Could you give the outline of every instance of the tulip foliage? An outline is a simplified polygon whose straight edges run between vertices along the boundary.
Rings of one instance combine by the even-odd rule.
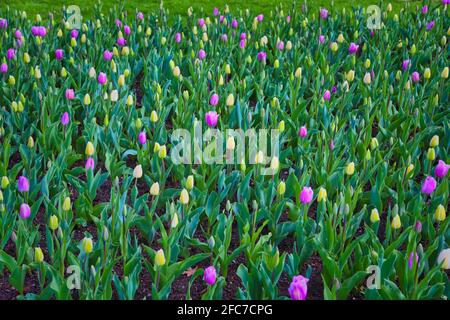
[[[450,293],[448,270],[450,266],[449,196],[450,138],[448,42],[450,20],[446,0],[441,3],[424,1],[421,7],[412,5],[394,14],[391,5],[382,4],[378,28],[370,29],[367,24],[369,13],[362,8],[308,10],[308,6],[278,7],[268,16],[245,10],[216,9],[210,13],[189,9],[187,15],[173,17],[163,8],[156,13],[127,12],[118,7],[101,14],[101,4],[95,6],[94,17],[74,29],[64,18],[29,19],[24,12],[6,9],[0,12],[0,298],[13,299],[351,299],[447,299]],[[224,161],[239,150],[241,141],[226,135],[227,129],[276,129],[279,134],[279,154],[250,153],[250,137],[245,138],[244,161]],[[194,136],[198,125],[224,134],[223,139],[205,137],[202,150],[182,150],[191,156],[191,161],[178,163],[171,152],[180,145],[179,128]],[[213,139],[225,152],[213,152],[216,162],[207,162],[204,149]],[[263,174],[268,167],[273,174]]]

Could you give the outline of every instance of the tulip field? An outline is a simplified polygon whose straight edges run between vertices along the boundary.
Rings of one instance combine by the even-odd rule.
[[[404,2],[395,11],[389,2],[374,2],[372,7],[329,6],[311,7],[304,3],[282,4],[267,12],[225,5],[209,10],[191,8],[174,16],[162,6],[152,11],[117,7],[102,11],[100,2],[86,18],[60,8],[58,15],[30,14],[13,6],[0,8],[0,300],[235,300],[446,300],[450,295],[449,171],[450,167],[449,0]]]

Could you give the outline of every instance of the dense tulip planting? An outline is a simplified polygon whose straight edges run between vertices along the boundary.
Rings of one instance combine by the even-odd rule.
[[[448,44],[450,25],[447,0],[411,6],[394,14],[390,4],[381,5],[379,28],[367,28],[369,14],[362,8],[308,10],[304,5],[276,9],[270,16],[247,10],[230,11],[226,6],[207,13],[190,9],[184,17],[169,17],[164,8],[156,13],[127,12],[119,8],[102,15],[97,5],[92,20],[84,20],[77,30],[63,19],[34,17],[10,9],[0,11],[0,299],[446,299],[450,293],[450,239],[448,211],[450,131]],[[205,138],[201,150],[182,150],[199,160],[211,144],[216,162],[177,163],[171,153],[180,143],[179,128],[194,134],[199,123],[203,132],[227,133],[227,129],[275,129],[279,134],[279,154],[270,156],[270,149],[251,154],[249,136],[243,149],[245,161],[225,162],[241,145],[233,136]],[[262,173],[268,167],[274,174]]]

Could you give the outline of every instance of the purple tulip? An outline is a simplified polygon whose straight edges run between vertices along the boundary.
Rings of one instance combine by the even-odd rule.
[[[427,32],[428,31],[432,29],[435,25],[435,21],[434,20],[430,22],[429,22],[426,27]]]
[[[8,60],[12,60],[15,56],[16,52],[15,49],[11,48],[7,50],[7,58]]]
[[[283,41],[279,41],[277,45],[278,50],[282,51],[283,49],[284,51],[284,42]]]
[[[46,35],[47,31],[45,27],[43,26],[39,26],[38,29],[38,34],[40,37],[44,37]]]
[[[204,270],[203,280],[209,285],[214,285],[216,281],[216,271],[213,265]]]
[[[335,94],[337,91],[337,86],[333,86],[331,92],[331,93]]]
[[[408,267],[411,271],[413,267],[413,261],[415,255],[416,264],[418,264],[419,260],[419,258],[416,252],[411,252],[408,260]]]
[[[242,32],[240,35],[240,39],[243,40],[245,40],[247,37],[245,32]]]
[[[267,53],[262,51],[260,52],[258,52],[257,56],[257,60],[260,61],[265,61],[267,57]]]
[[[17,40],[18,38],[20,40],[22,38],[22,34],[20,30],[18,28],[15,32],[15,36]]]
[[[329,144],[329,148],[332,152],[333,151],[335,147],[334,142],[334,140],[331,140]]]
[[[236,29],[238,27],[238,23],[236,19],[233,19],[232,24],[232,28]]]
[[[420,76],[418,72],[416,71],[414,71],[411,76],[413,82],[415,83],[419,82],[420,78]]]
[[[222,34],[221,37],[221,41],[223,42],[227,42],[228,41],[228,37],[227,34]]]
[[[415,225],[415,228],[416,232],[420,233],[422,230],[422,225],[421,221],[418,220]]]
[[[219,95],[215,93],[211,96],[209,103],[211,103],[209,104],[215,107],[215,105],[216,107],[219,101]]]
[[[286,18],[287,23],[290,23],[291,19],[291,17],[289,14]]]
[[[99,84],[104,85],[105,85],[107,81],[107,77],[105,73],[101,72],[100,72],[98,76],[98,80],[97,78]]]
[[[329,90],[325,90],[324,95],[323,93],[323,98],[325,101],[329,101],[331,97],[331,94]]]
[[[94,169],[94,159],[91,157],[89,157],[86,162],[85,167],[86,170]]]
[[[32,26],[31,31],[34,37],[35,36],[39,36],[39,27],[37,26]]]
[[[141,145],[145,145],[147,140],[146,135],[146,134],[143,130],[141,133],[140,131],[138,138],[139,142]]]
[[[262,22],[264,18],[264,15],[263,14],[259,14],[257,17],[257,21],[260,22]]]
[[[120,46],[124,46],[126,45],[126,41],[123,37],[119,37],[117,40],[117,44]]]
[[[55,52],[55,56],[57,60],[61,60],[63,57],[64,51],[61,49],[57,49]]]
[[[29,218],[31,211],[31,210],[28,204],[24,203],[23,202],[20,206],[19,215],[21,219],[25,219]]]
[[[432,193],[433,193],[436,188],[437,184],[435,179],[433,177],[429,176],[427,176],[423,183],[421,190],[422,193],[430,195]]]
[[[108,61],[112,60],[113,56],[113,52],[108,50],[105,50],[103,54],[104,59]]]
[[[126,25],[124,27],[124,32],[126,35],[130,35],[131,31],[131,30],[130,26]]]
[[[63,126],[66,126],[69,122],[69,116],[68,112],[64,112],[64,113],[61,118],[61,122]]]
[[[428,12],[428,6],[426,5],[425,4],[422,8],[422,13],[425,14]]]
[[[325,20],[326,18],[327,20],[328,14],[328,10],[324,8],[321,8],[320,11],[320,17]]]
[[[314,193],[312,189],[313,188],[307,187],[303,187],[302,191],[300,193],[299,198],[301,203],[305,203],[306,204],[311,202],[313,198]]]
[[[122,26],[122,22],[118,19],[115,19],[115,24],[117,27],[121,27]]]
[[[139,20],[143,20],[144,18],[144,14],[142,12],[138,12],[137,15],[137,19]]]
[[[71,32],[71,38],[77,39],[79,34],[79,31],[77,29],[73,29]]]
[[[325,42],[325,36],[323,35],[319,35],[319,43],[322,44]]]
[[[175,41],[176,43],[180,43],[181,41],[181,33],[176,33],[175,37]]]
[[[355,54],[357,51],[359,47],[360,46],[352,42],[351,44],[350,42],[349,49],[349,54]]]
[[[214,127],[217,125],[218,121],[218,119],[219,115],[214,111],[210,111],[205,114],[205,120],[208,126],[210,127]]]
[[[0,66],[0,72],[2,73],[6,73],[8,70],[8,65],[6,63],[2,63]]]
[[[6,19],[2,18],[0,18],[0,29],[4,29],[7,28],[8,24],[8,21]]]
[[[73,100],[75,98],[75,94],[73,89],[66,89],[65,93],[65,97],[69,100]]]
[[[213,14],[214,16],[218,16],[219,14],[219,9],[218,8],[214,8],[213,10]]]
[[[450,0],[442,0],[442,3],[444,6],[450,4]]]
[[[290,285],[288,291],[292,300],[305,300],[307,295],[307,284],[309,280],[308,278],[301,276],[303,275],[298,275],[293,278],[293,280]]]
[[[307,135],[307,130],[306,126],[302,126],[299,130],[298,134],[299,134],[300,137],[305,138]]]
[[[439,160],[434,172],[437,177],[440,178],[444,178],[447,174],[450,168],[450,165],[445,163],[444,161],[440,160]]]
[[[402,70],[405,71],[409,68],[410,64],[410,60],[408,58],[406,61],[405,59],[402,63]]]
[[[18,185],[17,183],[18,191],[21,192],[28,192],[29,190],[30,185],[29,184],[29,180],[24,176],[20,176],[18,179]]]
[[[200,18],[199,20],[198,18],[198,24],[200,28],[203,28],[204,24],[205,26],[205,22],[204,18]]]
[[[246,41],[244,40],[240,40],[239,43],[239,47],[242,49],[246,48],[245,47]]]
[[[220,15],[219,20],[219,22],[223,24],[225,20],[225,17],[222,15]]]
[[[198,54],[198,58],[201,60],[205,59],[206,55],[206,52],[202,49],[200,49]]]

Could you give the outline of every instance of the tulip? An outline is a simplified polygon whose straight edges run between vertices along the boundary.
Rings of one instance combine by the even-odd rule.
[[[29,218],[31,211],[31,210],[28,204],[24,203],[23,202],[20,206],[19,215],[21,219],[25,219]]]
[[[433,161],[435,158],[436,157],[435,150],[434,148],[429,148],[427,154],[427,158],[429,161]]]
[[[167,155],[167,150],[165,145],[163,145],[159,147],[158,152],[158,156],[160,159],[164,159]],[[155,146],[156,148],[156,145]]]
[[[163,249],[160,249],[156,252],[155,257],[155,265],[159,267],[164,265],[166,261]]]
[[[353,174],[355,170],[355,166],[354,162],[349,162],[351,163],[348,163],[345,169],[345,174],[350,175],[348,176],[353,175]]]
[[[179,222],[178,218],[178,214],[176,213],[174,213],[174,214],[171,221],[171,228],[176,228]]]
[[[370,219],[371,222],[374,223],[378,222],[380,219],[378,210],[375,208],[371,210]]]
[[[2,189],[6,189],[7,188],[9,184],[9,180],[7,176],[3,176],[1,180],[1,187]]]
[[[303,188],[299,196],[300,202],[306,204],[311,202],[313,197],[314,193],[312,189],[313,188],[307,187],[303,187]]]
[[[449,72],[449,67],[445,67],[441,73],[441,78],[446,79],[448,78]]]
[[[355,76],[355,71],[353,70],[349,70],[351,71],[347,72],[345,76],[347,81],[350,82],[352,82],[353,81]]]
[[[233,106],[235,101],[234,96],[233,94],[229,94],[226,100],[226,105],[229,107]]]
[[[49,224],[49,228],[54,231],[57,229],[58,229],[59,224],[58,217],[56,215],[52,215],[50,218]]]
[[[89,105],[90,105],[91,101],[90,95],[88,94],[87,93],[84,97],[83,101],[86,106]]]
[[[66,89],[65,93],[65,97],[69,100],[73,100],[75,98],[75,94],[73,89]]]
[[[6,63],[2,63],[0,66],[0,72],[3,73],[7,73],[8,69],[8,65]]]
[[[20,192],[28,192],[30,187],[28,179],[24,176],[20,176],[18,179],[18,185],[17,185],[19,193]]]
[[[430,68],[426,68],[424,72],[424,78],[426,79],[430,79],[431,75],[431,73]]]
[[[440,160],[439,160],[434,172],[435,172],[435,175],[439,178],[444,178],[447,174],[450,168],[450,165],[446,164],[444,161]]]
[[[435,24],[435,21],[434,20],[430,22],[426,25],[426,30],[428,31],[434,28]]]
[[[328,14],[328,10],[324,8],[321,8],[320,11],[320,17],[325,20],[326,18],[327,20]]]
[[[419,82],[420,78],[420,76],[418,72],[416,71],[414,71],[411,76],[412,81],[415,83]]]
[[[40,247],[36,247],[35,250],[35,262],[40,263],[42,263],[44,260],[44,255],[42,249]]]
[[[91,157],[89,157],[86,162],[85,167],[86,170],[93,170],[94,168],[94,159]]]
[[[261,61],[265,61],[267,56],[267,54],[266,53],[261,51],[262,52],[258,52],[257,56],[257,60],[261,62]]]
[[[142,165],[138,165],[134,168],[133,173],[133,177],[137,179],[141,178],[143,174]]]
[[[57,60],[61,60],[63,57],[64,51],[61,49],[57,49],[55,52],[55,56]]]
[[[302,126],[299,131],[299,136],[303,138],[307,136],[307,130],[306,126]]]
[[[399,229],[401,226],[401,220],[399,215],[397,215],[399,214],[395,215],[393,219],[392,218],[391,227],[394,229]]]
[[[150,120],[152,123],[156,123],[158,120],[158,115],[156,111],[154,109],[151,113]]]
[[[444,207],[441,203],[437,208],[434,215],[435,220],[439,222],[444,221],[446,217],[446,212]]]
[[[145,145],[147,140],[145,131],[141,131],[138,136],[139,143],[142,145]]]
[[[320,187],[317,199],[318,202],[326,201],[327,197],[327,192],[325,188],[321,187]]]
[[[430,141],[430,147],[434,148],[435,147],[439,145],[439,137],[438,135],[434,135]]]
[[[209,102],[212,107],[213,105],[213,107],[217,106],[219,99],[219,95],[215,93],[214,93],[211,97]]]
[[[217,124],[219,115],[214,111],[210,111],[205,114],[205,120],[208,126],[211,127],[215,127]]]
[[[62,206],[64,211],[69,211],[71,208],[71,202],[70,197],[65,197],[64,201],[63,202],[63,206]]]
[[[69,116],[68,112],[64,112],[64,113],[61,118],[61,123],[64,127],[65,126],[69,123]]]
[[[158,182],[154,182],[151,186],[150,190],[150,194],[153,196],[158,196],[160,191],[160,187]]]
[[[188,190],[192,190],[194,186],[194,179],[193,175],[189,175],[187,178],[186,183],[186,189]]]
[[[290,285],[288,291],[292,300],[305,300],[307,295],[307,284],[309,280],[309,279],[302,276],[303,275],[298,275],[293,278],[293,280]]]
[[[325,90],[324,95],[323,93],[323,98],[325,101],[329,101],[331,97],[331,94],[329,90]]]
[[[371,77],[370,73],[365,73],[365,75],[363,79],[363,82],[367,85],[369,85],[371,82]]]
[[[277,187],[277,192],[280,196],[284,194],[286,189],[286,186],[284,181],[280,181],[280,182]]]
[[[187,190],[185,189],[183,189],[180,195],[180,202],[184,205],[189,203],[189,194]]]
[[[11,48],[7,50],[7,58],[8,60],[12,60],[15,57],[16,53],[15,49]]]
[[[402,70],[405,71],[409,68],[410,62],[410,60],[404,60],[402,63]]]
[[[359,47],[359,45],[356,45],[356,44],[352,42],[351,44],[350,42],[349,50],[349,54],[355,54],[357,51]]]
[[[412,270],[414,261],[413,262],[415,256],[416,264],[418,264],[419,260],[418,254],[415,252],[411,252],[408,260],[408,267],[411,271]]]
[[[203,280],[209,285],[214,285],[216,281],[216,271],[213,265],[204,270]]]
[[[423,183],[421,190],[422,193],[430,195],[432,193],[433,193],[436,188],[437,182],[436,184],[436,180],[433,177],[429,176],[427,176]]]
[[[87,254],[91,253],[93,250],[93,242],[91,238],[85,237],[82,241],[82,248],[84,253]]]
[[[271,160],[270,167],[272,170],[277,171],[278,171],[279,167],[279,158],[277,156],[273,156]]]
[[[105,85],[107,81],[107,77],[105,73],[101,72],[100,72],[97,79],[98,83],[102,85]]]
[[[198,58],[201,60],[205,59],[206,57],[206,52],[202,49],[200,49],[198,54]]]
[[[88,141],[88,142],[85,149],[85,154],[89,156],[92,156],[94,154],[95,150],[94,145],[93,146],[92,142]]]
[[[439,255],[437,259],[437,263],[444,269],[446,270],[450,269],[450,248],[447,249],[443,250],[442,250]]]

